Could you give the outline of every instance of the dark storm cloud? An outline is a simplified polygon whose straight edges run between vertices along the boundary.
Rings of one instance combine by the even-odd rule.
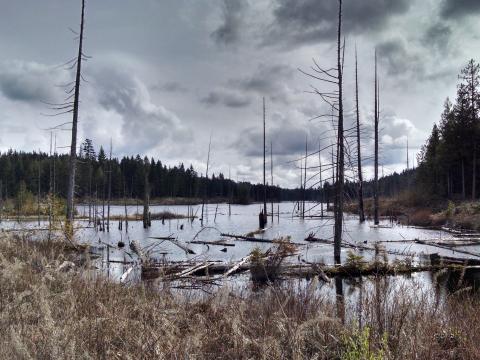
[[[450,39],[452,34],[452,30],[450,26],[442,22],[438,22],[431,25],[427,30],[424,35],[422,39],[422,43],[427,46],[431,48],[435,49],[439,51],[443,51],[448,50]]]
[[[30,103],[43,101],[44,102],[54,102],[59,100],[55,98],[59,89],[55,85],[60,85],[63,79],[62,73],[57,69],[33,62],[15,61],[5,62],[0,64],[0,91],[7,99]]]
[[[237,42],[240,38],[243,22],[244,11],[248,5],[246,0],[223,0],[222,6],[223,6],[222,20],[223,22],[216,30],[211,33],[211,37],[218,45],[229,45]]]
[[[285,43],[290,46],[296,46],[305,43],[313,43],[333,38],[336,36],[338,16],[338,1],[300,0],[277,0],[274,12],[274,21],[271,25],[270,31],[264,43],[268,44]],[[344,2],[343,10],[343,25],[346,33],[352,33],[359,34],[367,31],[383,29],[392,16],[407,13],[411,0],[373,0],[367,1],[349,0]]]
[[[385,67],[389,75],[400,76],[409,75],[413,72],[417,75],[423,75],[424,69],[420,57],[416,54],[412,53],[402,38],[394,38],[382,42],[376,47],[378,56],[378,60],[381,66]]]
[[[476,13],[480,13],[480,1],[476,0],[444,0],[441,6],[440,12],[443,18],[460,18],[464,16],[476,14]]]
[[[248,106],[251,102],[251,100],[248,96],[241,94],[241,93],[226,89],[220,89],[212,91],[206,96],[200,99],[201,102],[209,106],[220,105],[233,108],[239,108]]]

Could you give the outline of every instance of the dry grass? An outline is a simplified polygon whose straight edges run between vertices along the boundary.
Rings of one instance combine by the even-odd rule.
[[[319,295],[318,282],[315,278],[307,287],[282,286],[277,288],[269,287],[257,291],[231,292],[225,288],[209,296],[202,293],[175,293],[166,287],[159,291],[148,285],[124,286],[89,276],[82,267],[70,272],[57,271],[63,260],[75,260],[75,255],[65,255],[63,243],[31,242],[27,239],[2,237],[0,243],[0,358],[5,359],[85,359],[89,358],[112,359],[380,359],[479,359],[480,352],[477,345],[480,340],[480,302],[463,294],[438,304],[420,290],[409,291],[390,285],[387,279],[378,278],[369,289],[365,285],[360,303],[343,305],[328,297]]]

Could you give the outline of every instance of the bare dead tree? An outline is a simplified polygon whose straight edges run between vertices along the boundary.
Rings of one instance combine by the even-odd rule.
[[[150,193],[149,174],[149,170],[150,164],[148,158],[144,158],[144,192],[143,215],[143,228],[146,229],[150,227],[151,227],[150,214],[149,207]]]
[[[338,90],[338,134],[337,138],[338,146],[338,155],[337,162],[338,166],[337,171],[338,180],[336,184],[336,197],[334,235],[334,259],[337,264],[341,262],[341,248],[343,224],[344,189],[344,146],[343,101],[343,64],[341,40],[342,30],[342,0],[339,0],[338,17],[337,59],[337,68]]]
[[[374,192],[374,224],[377,225],[379,224],[379,212],[378,175],[378,143],[379,139],[378,132],[379,119],[378,98],[379,96],[378,91],[377,64],[377,54],[375,50],[375,94],[374,125],[374,132],[375,130],[374,139]]]
[[[263,97],[263,188],[264,192],[263,197],[264,203],[263,210],[264,218],[263,225],[265,226],[267,223],[267,202],[266,181],[266,116],[265,97]]]
[[[112,140],[110,140],[110,151],[109,156],[108,177],[108,190],[107,211],[107,232],[109,232],[110,226],[110,209],[111,203],[112,173]]]
[[[307,169],[308,149],[308,138],[306,135],[305,142],[305,162],[304,177],[303,190],[302,209],[302,217],[304,220],[305,216],[305,208],[306,196],[307,176]]]
[[[321,142],[319,139],[318,161],[319,159],[319,188],[321,196],[320,196],[321,216],[322,218],[324,215],[324,193],[322,177],[322,169],[321,150]]]
[[[128,217],[127,204],[126,187],[126,181],[124,176],[123,179],[124,197],[124,203],[125,221],[125,232],[128,233]]]
[[[204,210],[207,194],[208,178],[209,165],[210,161],[211,143],[212,136],[210,134],[209,147],[208,146],[207,162],[206,171],[205,180],[206,178],[204,191],[203,198],[201,212],[201,226],[203,226],[204,220]]]
[[[38,165],[38,179],[37,183],[38,187],[37,194],[37,214],[38,226],[40,226],[40,205],[41,187],[41,167],[40,160],[37,165]]]
[[[337,54],[336,66],[328,69],[321,68],[315,60],[313,60],[315,66],[311,67],[312,73],[305,72],[299,69],[304,74],[322,82],[322,83],[332,87],[333,89],[329,91],[323,91],[312,85],[312,93],[318,95],[322,101],[329,105],[332,110],[332,114],[322,114],[315,117],[315,119],[332,117],[332,129],[335,133],[335,139],[332,145],[332,164],[327,170],[332,172],[332,181],[335,189],[334,204],[334,259],[335,263],[340,263],[341,259],[341,249],[343,226],[344,192],[345,174],[345,140],[343,94],[343,72],[345,41],[342,45],[342,0],[338,0]],[[336,147],[336,159],[334,159],[333,152],[333,147]],[[337,122],[333,121],[334,111],[337,115]]]
[[[356,86],[355,89],[356,97],[356,121],[357,143],[357,157],[358,179],[358,198],[359,216],[359,220],[362,224],[365,220],[364,210],[363,191],[363,177],[362,168],[361,149],[360,126],[359,100],[358,77],[358,69],[357,52],[357,48],[355,48],[355,82]]]
[[[68,224],[72,227],[74,218],[74,203],[75,181],[77,150],[77,131],[79,107],[80,85],[82,78],[81,71],[82,61],[84,58],[83,49],[84,27],[85,0],[82,0],[82,4],[80,28],[78,53],[76,61],[76,71],[74,91],[72,131],[68,177],[67,200],[66,219]]]
[[[274,205],[273,186],[273,144],[271,140],[270,145],[270,153],[271,177],[271,190],[272,188],[271,197],[271,217],[272,223],[273,225],[274,217]]]

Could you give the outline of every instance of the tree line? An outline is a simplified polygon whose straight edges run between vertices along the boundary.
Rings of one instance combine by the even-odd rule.
[[[111,181],[111,199],[135,198],[142,199],[144,195],[145,175],[147,174],[150,198],[176,197],[202,199],[219,199],[239,203],[263,201],[263,184],[253,184],[249,182],[236,182],[227,178],[221,173],[213,174],[207,178],[195,170],[192,165],[187,167],[183,163],[173,166],[167,166],[159,160],[138,155],[119,158],[111,158],[102,147],[96,152],[91,140],[87,139],[80,145],[75,180],[75,197],[84,200],[95,197],[101,199],[108,196],[109,181]],[[66,198],[68,189],[69,154],[49,154],[42,152],[27,152],[11,150],[0,154],[0,193],[3,199],[15,197],[22,190],[44,197],[51,192],[61,198]],[[267,196],[270,201],[295,201],[303,198],[303,189],[289,189],[267,185]],[[305,189],[306,200],[319,200],[318,189]],[[324,187],[329,188],[328,182]]]
[[[480,100],[480,66],[473,58],[461,71],[458,78],[460,82],[457,86],[457,92],[454,104],[447,98],[444,104],[444,108],[439,123],[433,125],[432,132],[418,156],[418,164],[417,183],[421,191],[437,197],[446,198],[476,199],[478,195],[477,159],[478,143],[480,139],[480,122],[479,118]]]

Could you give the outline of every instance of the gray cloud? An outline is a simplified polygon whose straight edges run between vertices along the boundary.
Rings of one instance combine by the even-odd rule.
[[[59,92],[56,85],[60,85],[65,78],[62,74],[62,71],[57,69],[33,62],[17,61],[8,61],[0,64],[0,90],[3,95],[9,99],[28,103],[44,101],[45,102],[54,102]]]
[[[239,108],[248,106],[251,102],[251,99],[247,96],[238,92],[226,89],[220,89],[211,91],[207,96],[200,99],[201,102],[209,106],[220,105],[232,108]]]
[[[394,38],[381,42],[377,47],[377,51],[379,63],[385,67],[389,75],[404,76],[410,76],[412,72],[416,74],[423,74],[425,71],[421,58],[410,49],[407,46],[404,40],[400,38]]]
[[[423,44],[438,51],[444,52],[449,49],[450,43],[450,39],[452,35],[452,30],[450,26],[442,22],[438,22],[431,25],[430,26],[425,33],[423,38],[421,40]]]
[[[94,93],[89,98],[96,98],[101,108],[111,113],[119,120],[120,132],[122,139],[120,150],[129,153],[133,151],[145,154],[160,146],[165,144],[169,141],[179,141],[188,142],[191,138],[191,131],[183,126],[179,118],[173,113],[162,106],[154,104],[151,100],[147,87],[137,78],[128,73],[112,68],[100,70],[94,74],[95,84]],[[111,123],[112,128],[116,127]]]
[[[480,2],[476,0],[444,0],[441,7],[440,12],[443,18],[458,18],[469,15],[472,15],[480,12]]]
[[[286,42],[288,46],[296,46],[307,43],[314,43],[331,39],[335,36],[337,30],[338,8],[338,1],[300,0],[277,0],[277,5],[274,11],[274,21],[271,25],[269,33],[265,41],[266,45]],[[384,28],[392,16],[406,13],[410,6],[411,0],[372,0],[366,1],[351,0],[344,1],[343,12],[343,25],[346,34],[353,33],[357,34],[365,32]]]
[[[160,91],[174,93],[185,93],[189,91],[189,89],[185,86],[178,82],[174,81],[170,81],[162,84],[159,84],[152,86],[152,90],[156,91]]]
[[[267,95],[273,101],[279,101],[287,104],[290,90],[286,85],[292,82],[293,75],[295,71],[292,67],[282,64],[277,64],[271,65],[261,63],[252,75],[241,78],[229,79],[227,83],[227,87],[233,87],[245,92],[254,92],[258,95]]]
[[[230,45],[239,41],[242,29],[244,12],[248,4],[247,4],[246,0],[223,0],[222,4],[223,8],[223,22],[216,30],[211,33],[211,37],[218,45]]]

